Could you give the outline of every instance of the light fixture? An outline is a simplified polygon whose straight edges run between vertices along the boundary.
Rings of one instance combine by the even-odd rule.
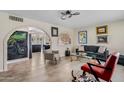
[[[80,15],[80,13],[78,12],[74,12],[74,14],[71,10],[67,10],[62,12],[61,13],[61,19],[64,20],[68,18],[70,18],[74,15]]]

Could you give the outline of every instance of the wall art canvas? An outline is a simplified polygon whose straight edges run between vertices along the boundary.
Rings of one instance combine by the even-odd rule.
[[[97,35],[102,34],[107,34],[108,33],[108,29],[107,25],[103,26],[96,27],[96,31]]]
[[[59,38],[59,44],[62,45],[71,44],[71,38],[69,34],[70,33],[65,33],[67,32],[63,33],[60,33]]]
[[[58,37],[58,28],[56,27],[51,27],[51,36],[54,37]]]
[[[106,36],[97,36],[97,43],[108,43],[108,36],[104,35]]]
[[[15,31],[10,37],[7,43],[8,43],[8,60],[19,59],[20,58],[24,58],[28,56],[28,48],[27,44],[28,40],[28,33],[27,32],[19,31]]]
[[[79,44],[87,44],[87,31],[82,31],[78,32],[78,38]]]

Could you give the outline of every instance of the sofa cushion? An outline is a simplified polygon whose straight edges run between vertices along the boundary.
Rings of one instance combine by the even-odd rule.
[[[94,46],[86,45],[85,44],[84,49],[87,53],[88,51],[91,52],[97,53],[99,48],[99,46]]]

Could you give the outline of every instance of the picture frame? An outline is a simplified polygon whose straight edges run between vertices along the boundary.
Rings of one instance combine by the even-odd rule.
[[[7,54],[8,52],[7,56],[7,60],[13,60],[17,59],[24,58],[28,57],[28,32],[22,31],[15,31],[9,38],[7,42]],[[14,47],[14,46],[18,46],[19,47]],[[19,52],[14,52],[17,51]]]
[[[107,35],[103,35],[101,36],[97,36],[97,43],[108,43],[108,36]]]
[[[109,26],[106,25],[102,26],[96,27],[96,33],[97,35],[106,34],[108,33],[108,27]]]
[[[51,36],[54,37],[58,37],[58,28],[56,27],[51,27]]]
[[[82,31],[78,32],[78,40],[79,44],[87,44],[87,31]]]

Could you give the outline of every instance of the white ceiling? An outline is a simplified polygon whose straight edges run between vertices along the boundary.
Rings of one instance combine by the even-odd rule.
[[[120,20],[124,20],[124,10],[72,10],[73,12],[77,11],[80,12],[80,15],[75,16],[71,16],[73,17],[66,20],[62,20],[60,19],[61,15],[61,13],[60,15],[61,10],[10,10],[12,11],[8,10],[2,12],[6,12],[20,16],[30,18],[37,20],[39,20],[54,24],[63,26],[71,28],[80,28],[86,26],[99,24],[103,24],[109,22],[117,21]]]

